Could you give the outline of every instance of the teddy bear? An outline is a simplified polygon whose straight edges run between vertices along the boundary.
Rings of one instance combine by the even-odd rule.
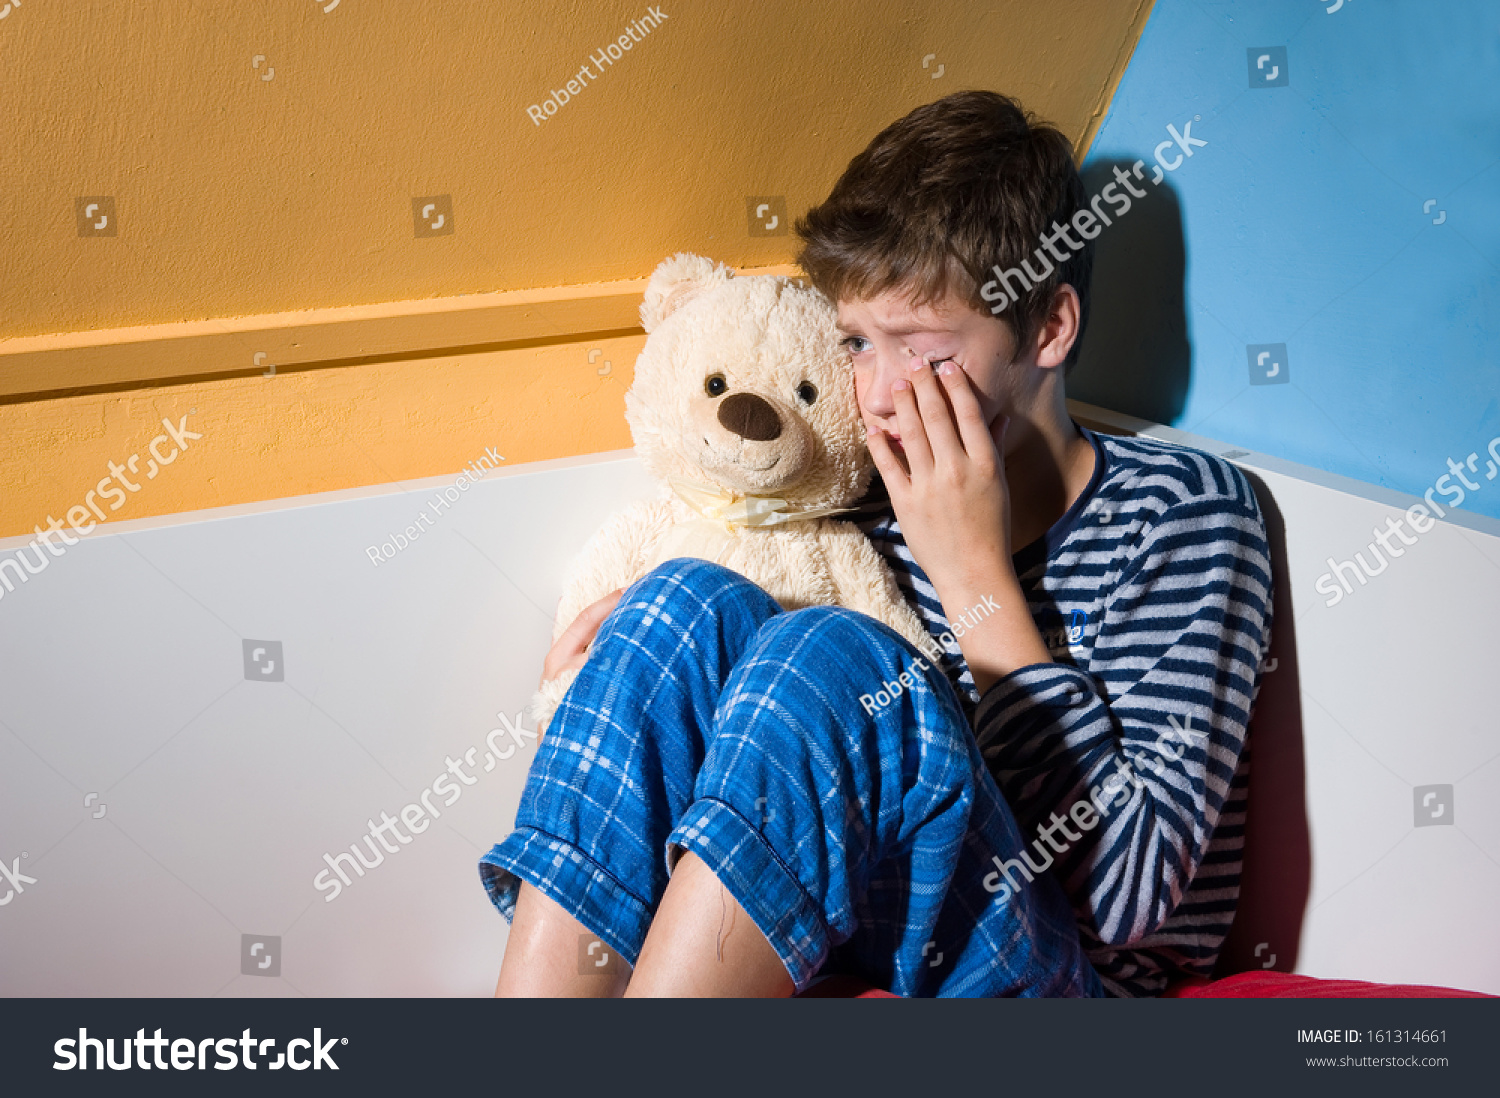
[[[875,617],[935,659],[937,645],[903,597],[888,566],[858,527],[835,517],[862,497],[875,473],[856,399],[852,370],[837,333],[835,308],[819,291],[783,276],[740,275],[702,256],[680,252],[661,262],[649,280],[639,312],[647,337],[625,398],[625,412],[637,456],[660,485],[660,496],[615,514],[592,537],[567,571],[553,631],[554,642],[585,607],[670,559],[689,556],[717,562],[755,582],[787,610],[836,604]],[[541,734],[577,673],[571,669],[542,684],[529,709]]]

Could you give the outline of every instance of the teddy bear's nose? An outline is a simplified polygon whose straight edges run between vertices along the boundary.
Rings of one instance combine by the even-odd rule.
[[[782,424],[774,408],[761,397],[750,393],[736,393],[729,396],[721,403],[718,414],[718,420],[723,427],[746,440],[755,441],[766,441],[778,438],[782,430]]]

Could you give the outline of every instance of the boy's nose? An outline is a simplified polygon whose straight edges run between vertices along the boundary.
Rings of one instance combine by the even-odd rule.
[[[898,379],[908,375],[903,362],[878,355],[876,365],[866,384],[863,395],[863,407],[871,415],[884,418],[894,417],[894,403],[891,386]]]

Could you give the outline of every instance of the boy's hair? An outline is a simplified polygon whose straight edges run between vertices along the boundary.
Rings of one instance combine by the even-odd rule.
[[[922,106],[885,128],[849,164],[826,200],[794,223],[803,244],[797,260],[813,284],[833,301],[868,298],[897,287],[905,290],[913,307],[934,304],[953,291],[978,312],[990,314],[997,297],[981,298],[981,286],[995,283],[994,266],[1006,273],[1026,262],[1043,271],[1042,258],[1052,270],[1028,288],[1014,275],[1006,285],[1017,291],[997,316],[1010,324],[1021,348],[1036,336],[1056,287],[1067,282],[1080,298],[1080,333],[1065,363],[1065,372],[1076,362],[1088,314],[1093,245],[1088,239],[1076,253],[1058,238],[1054,243],[1068,258],[1055,264],[1045,249],[1033,256],[1054,221],[1065,226],[1087,200],[1068,141],[1059,131],[1027,114],[1015,100],[990,91],[962,91]]]

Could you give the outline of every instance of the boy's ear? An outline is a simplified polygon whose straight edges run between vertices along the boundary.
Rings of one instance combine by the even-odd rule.
[[[733,271],[704,257],[689,253],[677,253],[662,262],[651,275],[639,312],[643,327],[648,334],[667,317],[704,291],[733,277]]]
[[[1063,367],[1065,372],[1068,358],[1081,333],[1080,300],[1076,290],[1065,282],[1057,287],[1037,335],[1037,365],[1047,368]]]

